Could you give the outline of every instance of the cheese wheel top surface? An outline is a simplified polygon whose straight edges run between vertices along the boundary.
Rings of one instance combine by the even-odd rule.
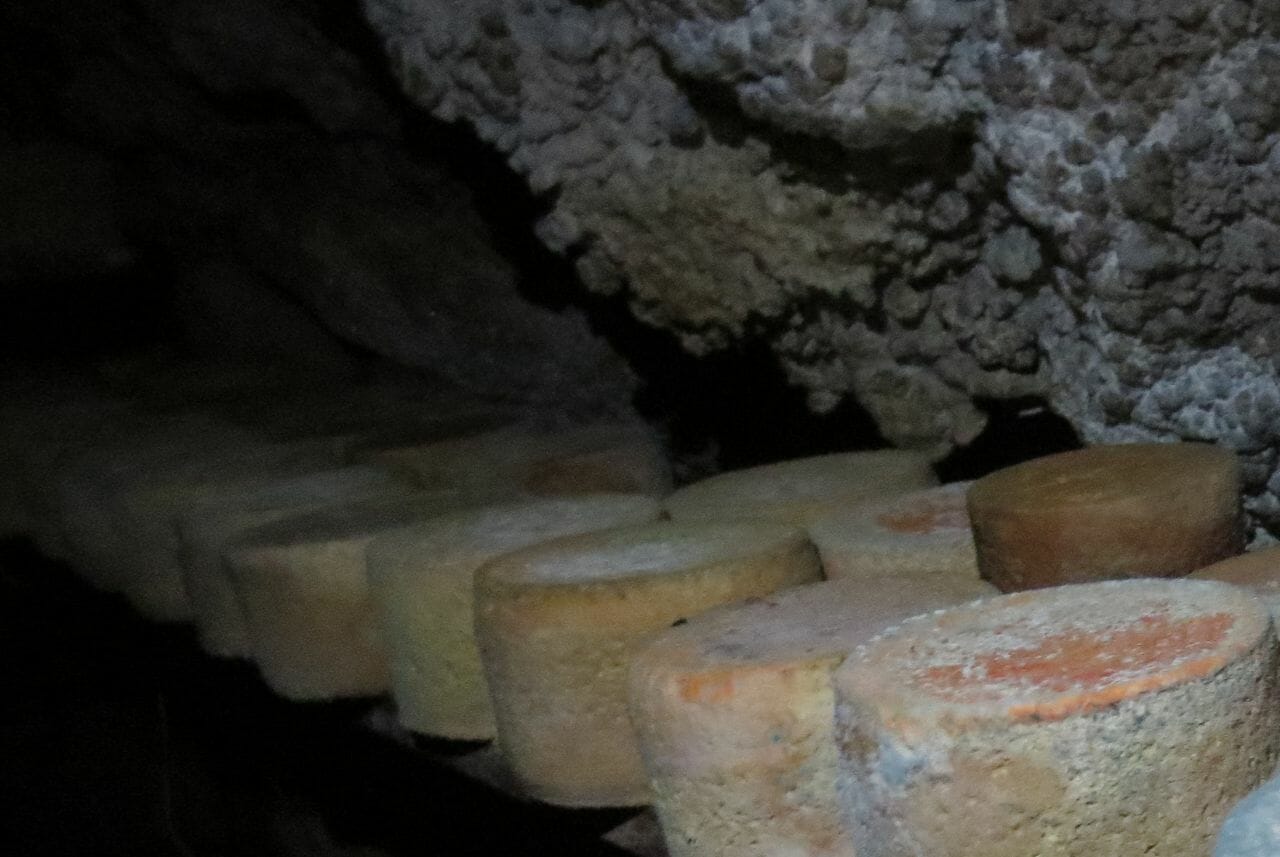
[[[216,487],[192,505],[193,514],[217,514],[233,511],[267,511],[302,506],[335,505],[370,498],[384,492],[400,495],[411,493],[412,489],[388,472],[376,467],[353,465],[344,467],[286,475],[262,475],[257,478]]]
[[[667,499],[667,508],[675,518],[725,518],[734,516],[763,517],[782,512],[789,506],[796,506],[801,517],[815,513],[831,503],[852,502],[934,484],[935,480],[927,456],[910,450],[878,450],[866,452],[841,453],[785,461],[721,473],[679,489]]]
[[[798,528],[777,524],[724,522],[690,523],[665,521],[558,539],[513,553],[490,564],[484,574],[489,585],[529,586],[538,587],[603,582],[687,572],[772,552],[800,549],[807,544],[807,538]]]
[[[972,530],[967,507],[967,494],[972,482],[958,482],[913,492],[881,501],[875,501],[851,510],[844,510],[816,521],[810,528],[815,541],[839,544],[853,542],[899,543],[924,540],[944,543],[972,541]]]
[[[1256,590],[1280,590],[1280,546],[1245,553],[1213,564],[1190,574],[1191,578],[1219,581]]]
[[[520,548],[547,537],[546,533],[596,529],[618,522],[630,523],[656,517],[659,512],[658,502],[651,497],[637,494],[595,494],[590,496],[536,499],[500,503],[450,512],[385,535],[371,547],[372,554],[392,558],[424,557],[435,563],[446,562],[456,557],[493,555]],[[374,561],[370,567],[375,571],[396,566],[401,563]]]
[[[462,491],[442,489],[416,492],[404,497],[379,497],[301,513],[253,529],[237,538],[233,546],[234,550],[252,550],[258,548],[283,548],[331,543],[365,538],[451,511],[476,500]]]
[[[1099,710],[1139,695],[1211,675],[1261,643],[1270,627],[1267,613],[1245,590],[1210,581],[1141,579],[1068,586],[1004,596],[908,621],[867,644],[837,671],[837,685],[875,708],[890,721],[915,717],[941,724],[989,721],[1012,722],[1055,720]]]
[[[971,498],[997,504],[1003,509],[1054,507],[1116,503],[1147,496],[1166,497],[1173,491],[1199,493],[1207,474],[1238,475],[1238,463],[1232,452],[1210,444],[1196,443],[1143,443],[1095,446],[1042,457],[1003,469],[976,481],[970,492]]]
[[[645,663],[660,664],[662,670],[687,672],[777,663],[841,658],[887,628],[916,615],[998,594],[994,587],[976,578],[969,580],[944,576],[901,577],[897,575],[865,579],[825,581],[797,587],[707,611],[663,632],[650,643],[642,656]]]

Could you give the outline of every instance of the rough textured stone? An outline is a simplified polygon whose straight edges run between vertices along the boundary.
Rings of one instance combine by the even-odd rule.
[[[1280,398],[1274,362],[1276,268],[1280,266],[1280,136],[1280,44],[1276,16],[1264,2],[1062,2],[1058,0],[844,0],[832,3],[729,0],[501,0],[464,4],[435,0],[363,0],[406,93],[440,118],[466,120],[554,203],[539,230],[549,247],[573,255],[589,289],[626,295],[638,316],[678,332],[687,348],[703,353],[745,338],[764,339],[820,412],[851,394],[869,409],[892,441],[942,450],[976,436],[985,418],[974,397],[1043,396],[1091,442],[1179,438],[1225,442],[1245,456],[1249,511],[1266,526],[1280,525],[1275,456]]]

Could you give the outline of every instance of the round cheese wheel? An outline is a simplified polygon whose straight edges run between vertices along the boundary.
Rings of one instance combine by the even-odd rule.
[[[414,732],[454,739],[482,740],[495,737],[495,725],[473,630],[473,578],[476,570],[491,558],[553,538],[655,520],[659,514],[657,500],[640,494],[597,494],[576,498],[530,500],[476,508],[439,517],[374,540],[368,551],[369,579],[391,659],[391,686],[401,724]]]
[[[659,635],[638,653],[631,668],[630,705],[670,857],[772,857],[779,854],[801,854],[813,857],[853,857],[852,842],[841,817],[836,787],[837,753],[832,730],[834,712],[831,673],[854,649],[890,626],[918,614],[996,594],[996,590],[975,576],[965,579],[943,574],[915,580],[898,576],[822,582],[794,588],[743,603],[713,609]]]
[[[248,657],[252,652],[243,610],[222,561],[222,552],[242,534],[269,523],[303,513],[383,497],[409,496],[414,490],[398,478],[381,469],[359,465],[292,476],[280,476],[227,487],[195,500],[190,509],[177,517],[178,555],[183,585],[203,650],[218,657]]]
[[[1238,462],[1229,451],[1200,443],[1101,445],[1036,459],[996,472],[975,482],[968,495],[981,574],[1002,590],[1009,591],[1114,578],[1181,575],[1242,551],[1244,542]]]
[[[1280,754],[1280,692],[1276,672],[1277,644],[1267,613],[1245,590],[1209,581],[1147,579],[1076,585],[1008,595],[905,622],[860,650],[835,672],[842,789],[859,857],[918,854],[934,857],[1023,857],[1032,854],[1090,857],[1100,854],[1144,854],[1159,857],[1208,853],[1215,833],[1231,805],[1270,775]]]
[[[375,695],[389,689],[387,653],[375,617],[367,579],[365,554],[368,543],[379,534],[449,511],[466,502],[458,492],[429,492],[409,498],[371,500],[297,515],[256,528],[241,536],[224,553],[226,568],[243,609],[253,657],[269,687],[288,699],[306,700]]]
[[[890,574],[913,575],[952,575],[962,578],[978,578],[978,571],[973,536],[967,509],[967,492],[971,483],[963,482],[925,489],[838,513],[818,520],[808,530],[821,555],[827,579],[860,578]]]
[[[786,461],[722,473],[678,489],[665,502],[672,519],[689,521],[702,520],[764,519],[805,526],[840,509],[858,505],[869,500],[929,486],[936,483],[928,458],[921,453],[904,450],[882,450],[826,455]]]
[[[478,435],[422,445],[374,450],[360,458],[374,464],[399,468],[424,487],[449,487],[468,486],[485,490],[504,489],[509,495],[604,493],[640,493],[658,496],[668,492],[671,484],[670,468],[661,446],[648,428],[632,425],[598,425],[553,429],[518,424]]]
[[[1239,586],[1249,590],[1270,610],[1275,620],[1280,622],[1280,545],[1247,553],[1219,561],[1188,575],[1196,579],[1214,580]]]
[[[288,444],[259,444],[190,453],[180,461],[153,468],[141,468],[120,482],[117,488],[104,491],[102,502],[119,546],[117,564],[122,570],[118,588],[140,614],[157,621],[190,621],[194,614],[182,575],[177,519],[185,510],[195,505],[258,483],[274,474],[278,478],[338,465],[338,458],[326,439]],[[383,474],[384,483],[392,480],[391,474]]]
[[[231,460],[260,443],[242,431],[200,416],[181,415],[171,418],[160,418],[145,425],[125,420],[107,436],[98,439],[83,449],[73,451],[54,469],[55,517],[67,549],[69,561],[82,576],[106,591],[121,591],[132,574],[131,541],[119,530],[111,501],[130,485],[149,476],[201,467],[215,460]]]
[[[499,742],[522,785],[537,799],[566,806],[636,805],[649,801],[647,780],[626,707],[627,672],[633,654],[644,640],[677,620],[725,603],[821,579],[817,553],[801,532],[787,526],[760,522],[663,523],[563,539],[510,554],[481,568],[476,579],[476,633],[494,706]]]

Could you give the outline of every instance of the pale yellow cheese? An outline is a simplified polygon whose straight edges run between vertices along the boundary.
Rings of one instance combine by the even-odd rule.
[[[462,438],[405,447],[374,450],[361,456],[360,460],[400,469],[424,487],[465,487],[491,492],[501,489],[513,496],[533,494],[640,493],[661,496],[670,490],[671,472],[663,451],[650,429],[637,425],[624,424],[551,428],[540,426],[516,425]]]
[[[384,694],[389,688],[388,655],[377,623],[367,580],[365,551],[369,542],[382,533],[464,506],[468,500],[457,492],[428,492],[405,499],[367,501],[294,516],[265,525],[240,536],[224,553],[227,571],[244,612],[253,658],[270,688],[289,699],[304,700]]]
[[[890,574],[911,575],[944,575],[976,579],[978,575],[975,547],[967,509],[967,491],[970,483],[955,483],[921,490],[836,513],[818,520],[808,528],[822,558],[825,575],[830,579],[858,578]]]
[[[303,513],[379,497],[409,496],[414,490],[403,481],[381,469],[358,465],[332,470],[270,478],[231,487],[224,486],[215,495],[203,497],[178,518],[178,557],[183,583],[201,645],[208,653],[222,657],[248,657],[252,651],[242,608],[223,563],[222,552],[240,535],[259,526]]]
[[[473,632],[473,577],[476,569],[494,557],[553,538],[655,520],[660,512],[656,499],[636,494],[594,494],[575,498],[549,498],[481,507],[442,516],[379,538],[369,546],[368,561],[370,583],[391,657],[391,685],[401,724],[418,733],[456,739],[487,739],[495,736],[493,716]]]
[[[785,461],[722,473],[678,489],[666,499],[665,506],[673,519],[690,521],[748,519],[772,520],[805,526],[820,518],[876,498],[902,493],[937,484],[928,459],[921,453],[903,450],[874,451],[833,454]]]
[[[650,796],[636,738],[627,713],[627,674],[633,654],[646,639],[674,622],[722,604],[821,579],[818,555],[802,532],[785,525],[762,522],[661,523],[557,540],[494,560],[476,574],[476,633],[493,702],[500,743],[517,777],[533,796],[548,802],[572,806],[634,805],[648,802]]]

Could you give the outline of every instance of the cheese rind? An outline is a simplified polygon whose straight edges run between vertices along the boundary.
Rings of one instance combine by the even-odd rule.
[[[476,570],[489,560],[511,551],[555,538],[655,520],[660,513],[656,499],[636,494],[594,494],[587,496],[503,503],[445,515],[376,539],[368,549],[369,578],[381,628],[389,648],[391,688],[401,724],[414,732],[453,739],[484,740],[496,735],[492,710],[473,630],[473,580]]]
[[[837,740],[841,756],[841,789],[859,857],[885,857],[918,853],[947,857],[1011,857],[1045,853],[1067,857],[1139,853],[1162,857],[1205,853],[1230,805],[1269,776],[1280,753],[1280,688],[1277,683],[1277,642],[1266,611],[1242,589],[1207,581],[1144,579],[1069,586],[1004,596],[905,622],[864,646],[836,671]]]
[[[1280,621],[1280,546],[1250,552],[1226,559],[1200,569],[1188,576],[1194,579],[1214,580],[1242,587],[1250,591],[1270,610],[1274,621]]]
[[[858,645],[907,617],[996,594],[996,590],[975,576],[967,579],[941,575],[917,579],[895,576],[821,582],[782,591],[743,603],[716,608],[658,635],[638,652],[630,672],[630,708],[670,854],[674,857],[805,855],[809,857],[854,857],[851,839],[841,817],[836,787],[837,753],[832,728],[834,713],[831,673]]]
[[[254,660],[270,688],[289,699],[308,700],[381,694],[389,689],[388,656],[376,619],[366,573],[366,547],[377,535],[453,509],[467,501],[456,492],[428,492],[405,499],[379,499],[292,516],[246,532],[224,552],[226,567],[244,613]]]
[[[772,520],[804,527],[825,516],[879,498],[934,485],[936,480],[927,457],[920,453],[906,450],[881,450],[877,451],[833,454],[785,461],[721,473],[678,489],[667,498],[665,506],[673,520],[700,521],[747,519]]]
[[[626,708],[627,674],[633,654],[644,641],[673,622],[718,605],[817,580],[822,576],[816,552],[800,531],[783,525],[763,523],[663,523],[558,540],[495,560],[477,572],[476,633],[494,705],[500,743],[521,783],[538,799],[566,806],[634,805],[647,802],[650,796],[637,743]]]
[[[885,500],[876,501],[820,519],[809,527],[810,536],[819,550],[827,579],[861,578],[891,574],[912,575],[952,575],[962,578],[978,578],[976,554],[967,508],[967,492],[971,483],[963,482],[925,489]]]
[[[639,425],[594,425],[555,429],[537,426],[514,425],[488,432],[420,445],[371,450],[359,460],[397,469],[423,487],[462,487],[494,493],[504,491],[510,496],[542,495],[547,496],[598,493],[635,493],[662,496],[670,490],[671,470],[663,450],[650,430]]]
[[[975,482],[968,495],[981,574],[1004,592],[1114,578],[1181,575],[1242,551],[1244,542],[1239,466],[1233,453],[1204,443],[1101,445],[1040,458],[998,471]]]
[[[296,515],[380,497],[411,496],[413,489],[391,474],[373,467],[355,466],[289,476],[282,476],[225,487],[193,502],[191,509],[178,517],[178,556],[183,585],[203,650],[218,657],[249,657],[252,649],[242,607],[223,563],[222,553],[240,535],[261,526]]]

